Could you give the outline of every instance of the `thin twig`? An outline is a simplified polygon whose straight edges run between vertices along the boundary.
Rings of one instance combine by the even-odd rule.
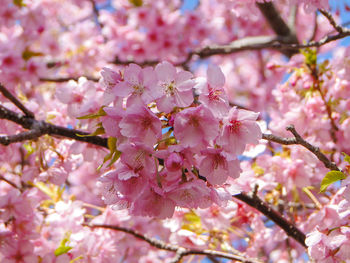
[[[294,136],[297,142],[297,144],[299,144],[303,146],[313,153],[320,161],[324,163],[325,166],[331,170],[333,170],[340,171],[340,170],[336,165],[334,162],[332,162],[321,152],[319,147],[316,147],[306,141],[299,135],[294,126],[295,125],[289,125],[286,129],[291,132]]]
[[[47,78],[43,77],[38,79],[43,82],[56,82],[58,83],[67,82],[71,80],[78,81],[80,77],[67,77],[51,78]],[[84,77],[88,80],[95,82],[98,82],[99,80],[99,78],[92,77],[86,76],[81,76]]]
[[[286,234],[294,239],[303,246],[306,247],[305,241],[306,235],[289,221],[281,216],[278,212],[273,209],[266,203],[260,199],[257,195],[255,196],[251,196],[247,194],[243,193],[239,193],[241,194],[233,195],[234,198],[238,199],[252,207],[253,207],[262,213],[269,218],[285,231]]]
[[[327,18],[329,22],[337,32],[342,33],[343,31],[343,27],[339,25],[335,22],[335,20],[332,15],[332,14],[325,10],[321,9],[319,9],[320,13]]]
[[[325,166],[331,170],[335,170],[337,171],[341,170],[336,166],[336,164],[332,162],[320,151],[319,147],[316,147],[306,141],[298,134],[293,125],[289,125],[286,129],[291,132],[294,136],[294,138],[285,138],[270,134],[263,134],[262,137],[263,139],[274,142],[284,145],[296,145],[298,144],[303,146],[315,155]]]
[[[296,7],[292,8],[291,13],[292,20],[288,22],[293,23],[293,25],[289,25],[284,21],[280,14],[280,13],[272,2],[267,2],[259,3],[255,3],[269,24],[271,28],[275,33],[278,37],[283,39],[282,43],[295,44],[299,44],[296,34],[294,30],[294,26],[293,17],[295,18],[296,14]],[[288,57],[290,57],[299,52],[292,49],[285,49],[280,51]]]
[[[198,249],[190,249],[186,248],[176,245],[166,243],[158,239],[148,237],[133,230],[128,228],[113,225],[99,224],[82,224],[86,226],[93,228],[102,228],[119,231],[132,235],[137,238],[146,242],[150,245],[159,249],[175,252],[176,254],[171,262],[175,263],[180,261],[183,257],[190,255],[201,255],[206,256],[219,257],[234,260],[241,262],[250,263],[261,263],[261,261],[254,259],[247,258],[242,256],[224,252],[206,249],[202,250]]]
[[[328,117],[330,121],[331,125],[330,135],[334,143],[338,142],[337,141],[336,132],[337,131],[339,130],[332,115],[332,111],[331,107],[327,101],[325,95],[322,90],[321,87],[321,83],[319,78],[319,74],[317,66],[317,62],[315,65],[307,65],[311,73],[311,75],[313,79],[313,87],[318,91],[325,106]]]
[[[45,134],[67,138],[76,140],[77,141],[86,142],[97,146],[101,146],[108,149],[107,139],[99,136],[89,136],[89,133],[74,129],[67,128],[42,121],[37,120],[17,113],[10,110],[5,107],[0,105],[0,119],[6,119],[10,121],[14,122],[20,125],[24,128],[30,130],[15,135],[5,136],[0,136],[0,144],[7,145],[13,143],[32,139],[36,139]]]
[[[92,5],[93,12],[95,17],[96,22],[99,26],[101,30],[103,27],[103,23],[102,25],[99,21],[99,11],[94,0],[90,0],[90,1]]]
[[[196,55],[201,58],[204,58],[216,55],[228,55],[239,52],[249,50],[253,50],[272,49],[277,50],[281,52],[287,51],[293,54],[298,53],[300,49],[315,47],[320,47],[331,42],[342,39],[346,37],[350,36],[350,29],[345,28],[342,33],[340,33],[333,35],[328,35],[324,37],[318,41],[312,41],[305,44],[290,44],[284,41],[289,40],[282,37],[269,36],[265,36],[249,37],[234,41],[229,44],[225,45],[209,45],[199,49],[189,52],[186,59],[183,62],[175,63],[175,66],[180,66],[185,67],[192,59]],[[157,60],[138,62],[131,60],[123,61],[117,58],[111,63],[122,65],[127,65],[131,63],[137,64],[141,66],[153,66],[161,62]],[[294,50],[293,52],[290,50]]]
[[[16,106],[28,117],[30,118],[34,118],[34,114],[23,105],[17,98],[12,95],[10,91],[8,91],[0,82],[0,92]]]
[[[14,183],[5,178],[4,176],[0,175],[0,180],[1,180],[7,183],[13,187],[20,190],[20,188]]]

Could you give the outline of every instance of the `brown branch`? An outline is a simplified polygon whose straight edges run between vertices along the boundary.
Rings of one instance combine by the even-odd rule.
[[[0,105],[0,119],[6,119],[10,121],[14,122],[20,125],[24,128],[30,130],[15,135],[5,136],[0,136],[0,144],[7,145],[13,143],[27,140],[32,139],[36,139],[45,134],[67,138],[76,140],[77,141],[85,142],[106,148],[108,149],[107,139],[99,136],[86,136],[90,134],[89,133],[74,129],[67,128],[31,118],[17,113],[10,110]]]
[[[306,44],[273,44],[273,48],[280,49],[303,49],[313,47],[320,47],[331,42],[350,36],[350,30],[348,29],[343,29],[345,30],[341,33],[340,33],[333,35],[328,35],[322,38],[321,40],[317,41],[312,41]]]
[[[304,209],[318,209],[316,205],[313,203],[305,203],[291,202],[287,202],[287,203],[282,200],[278,200],[277,202],[278,202],[277,206],[282,207],[280,206],[287,208],[291,208],[299,210]],[[274,204],[269,202],[270,205],[274,205]]]
[[[269,24],[271,28],[276,34],[279,38],[283,37],[283,43],[298,44],[298,40],[296,34],[293,29],[294,29],[294,24],[289,26],[293,26],[293,28],[289,27],[286,23],[281,16],[279,11],[275,7],[275,5],[271,2],[267,2],[259,3],[255,3]],[[287,56],[290,57],[299,52],[293,49],[285,49],[280,51]],[[296,14],[296,8],[292,8],[291,17]]]
[[[338,131],[338,128],[333,117],[332,116],[332,111],[331,107],[327,101],[325,95],[322,90],[321,87],[321,83],[319,78],[319,74],[317,66],[317,63],[313,64],[307,64],[307,66],[310,71],[311,75],[313,79],[313,87],[318,91],[325,106],[328,117],[330,121],[331,125],[330,135],[334,143],[336,143],[337,142],[336,131]]]
[[[319,9],[320,13],[324,16],[326,17],[329,22],[337,32],[342,33],[343,31],[343,27],[337,24],[334,19],[332,15],[328,11],[321,9]]]
[[[306,247],[305,241],[306,235],[289,221],[281,216],[278,212],[273,209],[266,203],[260,199],[257,195],[251,196],[247,194],[243,193],[239,193],[241,194],[233,195],[233,197],[243,202],[256,209],[262,213],[270,219],[285,231],[286,234],[294,239],[303,246]]]
[[[38,138],[42,136],[43,135],[40,130],[40,129],[33,128],[32,130],[23,132],[13,135],[4,136],[0,136],[0,144],[7,146],[8,145],[12,143],[14,143],[29,140],[33,140]]]
[[[16,184],[10,181],[4,177],[5,176],[0,175],[0,180],[1,180],[7,183],[13,187],[19,190],[21,190]]]
[[[316,47],[320,47],[331,42],[342,39],[346,37],[350,36],[350,30],[345,28],[342,33],[340,33],[333,35],[328,35],[318,41],[313,41],[303,44],[287,43],[288,37],[286,39],[282,36],[264,36],[248,37],[238,40],[237,40],[225,45],[209,45],[199,49],[189,52],[186,59],[182,62],[174,64],[176,66],[186,67],[186,66],[192,59],[196,55],[201,58],[209,57],[215,55],[228,55],[239,52],[243,51],[252,50],[273,49],[279,51],[283,53],[295,54],[299,52],[298,50],[307,48]],[[131,63],[137,64],[141,66],[153,66],[161,62],[157,60],[138,62],[131,60],[123,61],[116,58],[112,63],[122,65],[127,65]]]
[[[0,82],[0,91],[3,95],[5,97],[8,99],[23,112],[26,116],[30,118],[34,118],[34,114],[23,105],[17,98],[12,95],[10,91],[8,91]]]
[[[166,243],[158,239],[148,237],[133,230],[128,228],[113,225],[99,224],[91,224],[93,225],[85,224],[82,225],[87,226],[93,228],[102,228],[119,231],[129,234],[137,238],[146,242],[150,245],[159,249],[174,252],[176,253],[175,257],[173,258],[171,262],[179,262],[184,257],[190,255],[200,255],[212,257],[219,257],[234,260],[241,262],[250,263],[261,263],[261,261],[244,257],[241,255],[236,255],[231,253],[227,253],[219,251],[204,249],[205,250],[194,249],[190,249],[186,248],[176,245]]]
[[[320,150],[319,147],[316,147],[304,140],[298,133],[293,125],[289,125],[286,129],[291,132],[294,136],[294,138],[285,138],[270,134],[263,134],[262,138],[266,140],[274,142],[285,145],[296,145],[298,144],[303,146],[315,155],[328,169],[333,170],[340,171],[340,170],[336,165],[335,163],[330,161]]]
[[[102,30],[103,27],[103,23],[102,25],[99,21],[99,11],[94,0],[90,0],[92,7],[96,22]]]
[[[128,65],[132,63],[142,66],[154,66],[161,62],[158,60],[146,60],[142,62],[137,62],[133,60],[120,60],[119,57],[115,57],[113,61],[109,63],[111,63],[119,65]]]
[[[51,78],[47,78],[43,77],[38,79],[43,82],[54,82],[59,83],[66,82],[70,80],[78,81],[80,77],[67,77]],[[99,80],[99,78],[92,77],[86,76],[82,76],[84,77],[88,80],[95,82],[98,82]]]

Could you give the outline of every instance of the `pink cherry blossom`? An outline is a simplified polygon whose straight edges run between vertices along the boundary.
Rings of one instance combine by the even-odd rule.
[[[165,165],[168,171],[174,172],[177,171],[182,168],[182,166],[184,162],[183,157],[179,154],[175,152],[174,152],[170,154],[165,161]]]
[[[257,144],[261,138],[262,134],[259,126],[256,122],[259,113],[238,109],[233,107],[223,121],[223,127],[218,142],[222,146],[225,151],[238,155],[243,153],[247,143]]]
[[[199,166],[199,171],[208,181],[210,183],[215,185],[216,184],[220,185],[226,182],[228,176],[235,178],[239,177],[240,171],[239,162],[237,159],[233,160],[227,160],[221,149],[208,148],[208,149],[202,151],[203,157]]]
[[[174,123],[174,131],[175,137],[179,140],[181,145],[185,147],[189,147],[204,146],[208,145],[210,141],[214,140],[218,136],[219,130],[219,124],[217,119],[213,115],[209,109],[202,105],[194,108],[189,108],[184,110],[176,115]]]
[[[143,69],[139,66],[135,64],[130,64],[125,70],[123,75],[124,81],[117,83],[114,90],[116,96],[125,97],[131,94],[141,97],[142,101],[146,104],[150,103],[153,100],[159,97],[160,95],[156,88],[156,84],[157,80],[156,76],[152,68],[148,67]]]
[[[207,71],[207,81],[202,79],[196,86],[200,93],[199,97],[199,101],[209,108],[216,117],[221,117],[227,114],[229,109],[228,100],[225,92],[223,88],[225,81],[225,77],[220,68],[213,65],[209,65]]]
[[[135,202],[131,212],[136,215],[141,215],[155,217],[162,219],[172,217],[175,207],[175,202],[170,199],[162,196],[157,193],[151,189],[144,189],[144,190],[139,197]]]
[[[205,208],[209,207],[212,202],[211,191],[206,187],[204,182],[200,180],[196,180],[191,182],[185,183],[176,189],[168,193],[168,197],[173,200],[176,204],[183,207],[192,208]]]
[[[154,145],[161,136],[161,122],[157,116],[146,107],[132,107],[128,108],[123,118],[119,124],[120,129],[120,133],[125,136],[130,138],[133,142],[141,142],[147,145]]]
[[[5,243],[5,244],[1,249],[2,254],[3,252],[3,257],[2,262],[9,263],[35,263],[39,262],[39,260],[38,256],[34,254],[34,247],[32,243],[26,240],[12,240],[10,241]]]
[[[157,163],[156,159],[152,156],[153,150],[152,148],[139,143],[135,144],[131,144],[125,143],[118,147],[122,154],[120,159],[122,163],[126,165],[136,173],[140,173],[146,176],[152,176],[157,170]]]
[[[27,198],[16,189],[11,189],[9,192],[4,195],[1,196],[0,201],[0,208],[2,211],[2,213],[0,213],[0,217],[5,221],[6,221],[12,217],[24,218],[29,217],[30,217],[32,213],[32,209],[29,203]]]
[[[186,107],[190,105],[193,101],[192,89],[194,86],[194,82],[192,79],[192,73],[185,71],[177,71],[174,66],[167,62],[162,62],[156,66],[155,71],[157,75],[159,80],[159,84],[161,88],[163,93],[161,97],[157,99],[157,105],[158,109],[167,113],[172,111],[174,107]]]

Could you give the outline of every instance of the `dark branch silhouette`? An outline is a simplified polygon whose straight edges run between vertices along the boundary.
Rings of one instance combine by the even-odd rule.
[[[319,147],[316,147],[304,140],[298,133],[293,125],[289,125],[286,129],[291,132],[294,136],[294,138],[285,138],[270,134],[263,134],[263,139],[281,144],[286,145],[292,145],[297,144],[301,145],[307,149],[315,155],[328,169],[333,170],[340,171],[340,170],[336,165],[335,163],[330,161],[320,150]]]
[[[128,228],[113,225],[99,224],[86,224],[84,225],[93,228],[103,228],[117,231],[121,231],[125,233],[129,234],[137,238],[146,242],[150,245],[159,249],[175,252],[175,257],[169,262],[175,263],[180,261],[183,257],[190,255],[200,255],[207,256],[224,258],[234,260],[241,262],[250,263],[261,263],[262,261],[256,259],[252,259],[245,257],[241,255],[235,255],[235,254],[218,251],[205,249],[201,250],[197,249],[190,249],[175,245],[166,243],[158,239],[148,237],[133,230]]]
[[[29,110],[14,96],[0,83],[0,91],[3,95],[5,97],[8,99],[23,112],[26,116],[30,118],[34,118],[34,113]]]
[[[253,207],[262,213],[274,222],[285,231],[286,234],[294,239],[303,246],[306,247],[305,241],[306,235],[301,231],[293,224],[284,218],[283,218],[281,214],[276,211],[263,201],[256,195],[252,195],[251,197],[250,195],[243,193],[239,193],[241,194],[233,195],[233,197],[247,204],[252,207]]]

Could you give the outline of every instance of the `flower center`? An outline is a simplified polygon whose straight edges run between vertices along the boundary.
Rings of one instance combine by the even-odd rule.
[[[143,94],[144,90],[144,86],[140,84],[135,85],[133,87],[135,95],[136,94],[140,94],[138,95]]]
[[[151,119],[146,117],[147,118],[143,118],[141,122],[141,126],[145,129],[146,129],[150,128],[152,124],[152,120]]]
[[[174,82],[175,81],[171,81],[168,85],[168,83],[164,83],[163,86],[165,90],[165,92],[168,96],[169,95],[173,96],[176,90],[176,86]]]
[[[229,125],[229,131],[232,133],[236,133],[238,132],[240,127],[242,123],[240,121],[236,120],[230,120]]]
[[[189,119],[189,125],[191,125],[195,127],[198,127],[199,125],[199,119],[195,116],[191,116]]]
[[[210,89],[208,97],[210,101],[219,101],[219,96],[221,93],[221,91],[219,90]]]

